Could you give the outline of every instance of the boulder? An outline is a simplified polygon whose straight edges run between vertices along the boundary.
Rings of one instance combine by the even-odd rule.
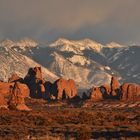
[[[100,87],[94,87],[91,89],[90,98],[91,100],[96,101],[100,101],[104,99],[103,96],[102,91],[101,93]]]

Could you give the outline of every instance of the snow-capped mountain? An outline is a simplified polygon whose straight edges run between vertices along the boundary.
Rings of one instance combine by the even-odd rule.
[[[130,46],[126,47],[110,49],[108,48],[109,49],[104,49],[103,51],[107,59],[110,66],[114,69],[119,72],[121,76],[123,81],[133,82],[140,83],[140,62],[139,64],[140,56],[140,47],[138,46]]]
[[[108,45],[107,43],[105,47],[108,48],[123,48],[128,46],[124,45],[121,45],[115,42],[110,42]]]
[[[1,47],[14,48],[16,49],[14,50],[18,49],[25,50],[28,48],[31,48],[39,46],[38,45],[38,43],[37,42],[33,40],[28,38],[23,38],[25,39],[22,39],[18,41],[16,41],[8,39],[1,41],[0,44]]]
[[[42,48],[40,47],[37,49],[32,49],[32,54],[28,52],[27,52],[26,56],[27,55],[39,63],[46,67],[51,71],[60,77],[63,77],[68,79],[70,78],[74,79],[77,83],[79,89],[83,88],[85,89],[95,85],[96,86],[102,85],[102,84],[106,83],[110,83],[111,76],[114,75],[119,77],[119,73],[118,73],[107,65],[107,62],[105,57],[103,53],[102,54],[102,49],[104,46],[99,43],[97,43],[94,41],[87,39],[82,40],[78,41],[74,41],[65,39],[59,39],[53,43],[51,43],[47,46]]]
[[[51,79],[55,79],[59,77],[63,77],[69,79],[69,78],[74,79],[77,83],[79,89],[87,89],[94,85],[97,86],[110,82],[111,76],[117,76],[121,81],[132,82],[140,83],[140,66],[139,62],[140,56],[139,57],[140,51],[140,47],[136,46],[131,46],[121,45],[117,43],[113,42],[106,45],[102,45],[102,44],[95,41],[89,39],[85,39],[76,41],[77,40],[70,40],[61,38],[52,43],[42,45],[35,41],[28,39],[24,40],[16,41],[7,40],[0,43],[0,56],[1,58],[0,65],[3,69],[0,75],[3,79],[6,79],[6,73],[8,73],[8,76],[15,71],[21,75],[24,75],[28,68],[34,66],[38,65],[42,65],[44,70],[46,70],[46,77],[54,77]],[[18,71],[17,69],[18,66]]]
[[[83,51],[87,49],[93,51],[100,52],[103,47],[103,45],[94,41],[89,39],[79,40],[78,41],[74,40],[70,40],[62,38],[59,39],[49,45],[49,47],[51,47],[63,52],[65,51],[70,52],[72,52],[76,54],[83,54]]]
[[[17,73],[19,76],[24,77],[27,73],[27,72],[30,67],[41,66],[41,65],[28,57],[24,55],[23,55],[16,50],[15,51],[13,47],[10,47],[6,45],[7,46],[0,46],[0,80],[7,81],[9,77],[10,77],[12,73]],[[52,81],[52,80],[56,80],[58,77],[54,74],[44,67],[42,66],[43,73],[44,77]]]

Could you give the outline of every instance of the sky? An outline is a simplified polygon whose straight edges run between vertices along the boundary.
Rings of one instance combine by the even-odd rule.
[[[113,41],[124,44],[128,44],[133,43],[140,44],[140,0],[0,0],[0,40],[7,38],[14,39],[20,39],[26,37],[39,40],[48,41],[52,41],[58,38],[78,39],[89,38],[102,43],[108,43]]]

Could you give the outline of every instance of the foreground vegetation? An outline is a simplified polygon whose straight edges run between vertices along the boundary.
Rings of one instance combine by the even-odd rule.
[[[124,138],[131,139],[140,139],[140,108],[137,107],[116,109],[100,107],[85,108],[68,106],[66,103],[52,103],[50,104],[45,101],[41,100],[32,99],[28,99],[26,102],[31,109],[32,107],[32,111],[19,111],[15,110],[11,111],[3,109],[0,110],[0,139],[25,139],[56,140],[54,139],[61,140],[66,140],[73,139],[78,140],[101,139],[126,139]]]

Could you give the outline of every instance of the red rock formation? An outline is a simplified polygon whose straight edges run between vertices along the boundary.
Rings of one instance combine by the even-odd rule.
[[[44,82],[42,78],[42,74],[41,67],[37,67],[33,68],[30,68],[28,72],[28,73],[24,79],[25,82],[28,86],[30,90],[30,96],[33,98],[42,98],[44,93],[45,93],[45,91]]]
[[[102,93],[108,95],[108,97],[111,93],[111,88],[109,84],[104,84],[106,85],[102,85],[100,88]]]
[[[120,84],[117,78],[116,77],[112,77],[111,82],[111,94],[112,96],[116,96],[120,93],[118,93],[120,88]]]
[[[24,79],[27,80],[32,80],[32,79],[36,80],[37,83],[37,80],[43,80],[42,77],[42,72],[41,67],[33,67],[35,68],[31,68],[29,69],[27,74]]]
[[[14,85],[14,83],[0,82],[0,94],[1,94],[6,97],[10,95],[9,94],[11,93],[11,90]],[[18,84],[18,86],[23,94],[24,94],[24,97],[29,97],[29,89],[27,85],[25,84],[24,84],[17,82]]]
[[[70,89],[70,93],[68,94],[67,94],[69,98],[73,98],[73,97],[77,96],[77,90],[76,85],[73,79],[69,79],[67,82],[67,87],[68,85]]]
[[[35,72],[35,78],[38,79],[42,79],[42,71],[41,67],[34,67],[33,69]]]
[[[75,97],[76,95],[77,97],[77,91],[76,86],[74,80],[71,79],[67,80],[66,80],[62,78],[61,78],[57,80],[56,80],[54,84],[52,86],[51,94],[57,98],[55,99],[59,99],[57,100],[62,99],[70,99]]]
[[[13,83],[0,82],[0,94],[1,94],[5,97],[7,97],[9,94],[11,87],[15,84]]]
[[[25,104],[24,98],[25,99],[27,96],[28,98],[29,93],[27,93],[25,85],[18,82],[16,82],[12,88],[11,86],[10,93],[8,103],[9,108],[11,109],[26,110],[30,110]]]
[[[12,75],[8,80],[9,83],[19,81],[19,82],[23,82],[23,78],[20,77],[15,73],[13,74]]]
[[[0,99],[1,104],[8,104],[9,107],[11,107],[11,106],[17,109],[17,106],[20,110],[24,110],[26,105],[25,106],[24,99],[27,97],[29,97],[29,88],[27,87],[28,86],[19,82],[14,82],[16,83],[12,82],[13,83],[0,82]],[[28,108],[29,107],[26,107],[26,111]],[[22,106],[24,106],[24,108],[22,109]]]
[[[100,89],[100,87],[94,87],[91,89],[90,98],[91,100],[95,101],[99,101],[103,100],[103,95]]]
[[[140,99],[140,86],[136,84],[132,83],[126,83],[122,85],[121,88],[121,92],[122,96],[121,94],[121,100],[125,100],[123,101],[129,100],[133,100],[131,101]]]
[[[45,88],[43,84],[38,85],[40,86],[40,91],[43,93],[45,93]]]
[[[0,96],[0,108],[5,107],[7,107],[7,102],[5,98],[1,93]]]
[[[27,85],[25,84],[19,83],[21,82],[16,82],[16,84],[20,90],[21,93],[24,98],[29,97],[30,91]]]
[[[120,84],[118,80],[116,79],[118,78],[112,77],[110,85],[108,84],[103,85],[99,87],[92,88],[91,97],[91,99],[97,101],[105,99],[118,99],[120,95]]]

